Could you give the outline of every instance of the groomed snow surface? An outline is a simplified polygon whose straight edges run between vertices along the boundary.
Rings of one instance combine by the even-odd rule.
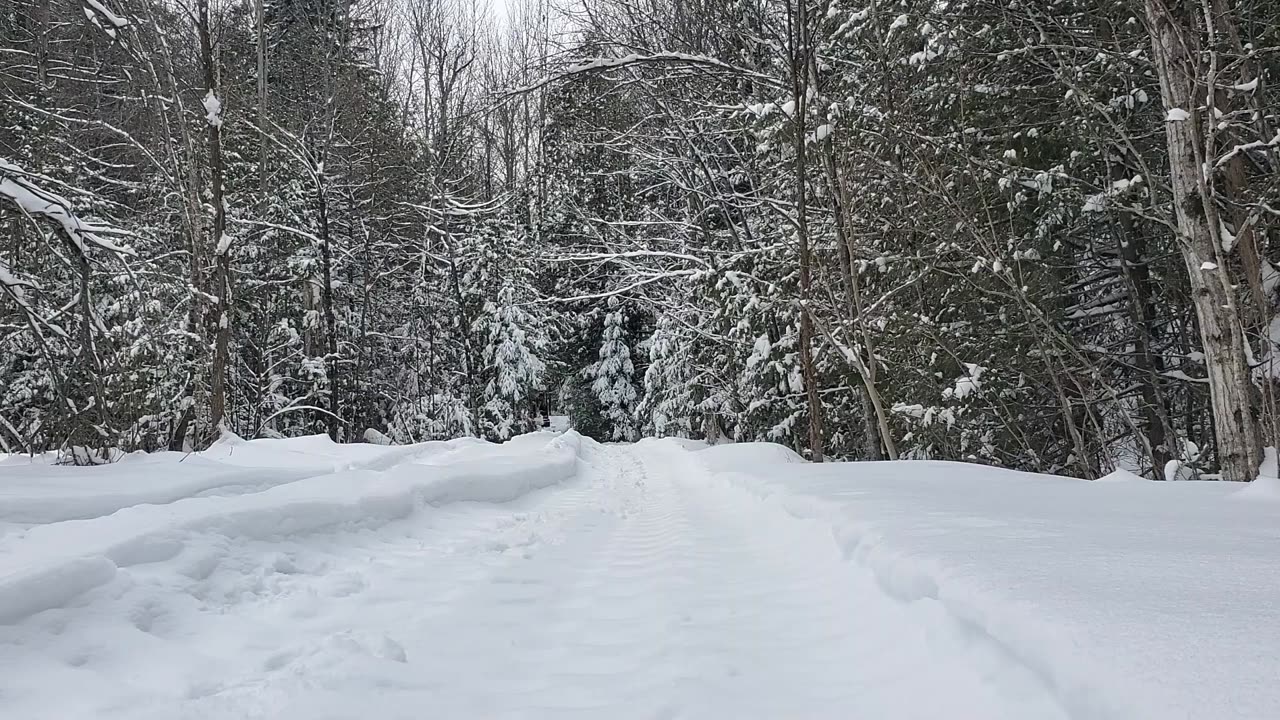
[[[613,446],[550,430],[494,446],[473,439],[399,447],[331,444],[325,437],[221,442],[205,454],[130,456],[108,467],[71,468],[0,457],[0,719],[137,719],[738,718],[1253,720],[1280,719],[1280,491],[1216,483],[1152,483],[1122,474],[1094,483],[946,463],[809,464],[773,445],[704,446],[674,439]]]

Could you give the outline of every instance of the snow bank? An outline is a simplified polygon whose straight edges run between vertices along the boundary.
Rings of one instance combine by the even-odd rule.
[[[1131,471],[1121,468],[1117,469],[1106,475],[1096,480],[1095,482],[1106,483],[1141,482],[1147,482],[1147,479]]]
[[[299,437],[245,440],[231,433],[225,434],[208,449],[197,454],[201,457],[232,465],[260,468],[311,468],[317,473],[353,469],[384,469],[409,458],[445,452],[471,442],[480,442],[469,438],[460,440],[430,442],[399,446],[392,446],[370,443],[339,444],[322,434]]]
[[[246,495],[185,498],[166,505],[133,505],[106,516],[37,526],[8,537],[0,547],[0,623],[12,623],[34,613],[63,605],[86,591],[111,581],[118,568],[167,560],[177,556],[194,534],[215,534],[237,541],[276,538],[344,526],[374,527],[409,515],[425,505],[464,501],[501,502],[513,499],[525,492],[566,480],[576,472],[580,436],[571,433],[560,436],[541,435],[540,449],[530,449],[518,456],[496,452],[444,465],[402,464],[383,472],[365,468],[306,478]],[[441,443],[442,450],[473,443]],[[387,461],[381,456],[368,462]]]
[[[50,466],[43,456],[19,462],[16,458],[0,467],[0,526],[39,524],[104,516],[126,507],[143,504],[166,504],[204,493],[254,492],[313,476],[354,469],[383,470],[408,460],[444,454],[479,441],[472,439],[393,446],[366,444],[336,444],[325,435],[247,441],[227,433],[207,450],[192,454],[167,452],[126,454],[118,463],[93,466]]]
[[[711,446],[699,451],[698,456],[708,470],[715,472],[727,472],[741,470],[745,471],[763,465],[791,464],[807,462],[791,449],[779,444],[764,442],[752,442],[750,443],[735,443]]]
[[[675,437],[664,437],[662,438],[643,438],[636,443],[636,447],[643,448],[648,446],[663,447],[669,448],[673,446],[690,451],[699,451],[711,447],[706,441]]]
[[[30,455],[23,453],[16,453],[8,454],[0,453],[0,468],[17,467],[21,467],[29,465],[52,465],[58,462],[58,454],[55,452],[48,452],[35,455]]]
[[[1235,497],[1244,500],[1255,500],[1280,502],[1280,478],[1262,476],[1253,482],[1246,485],[1235,493]]]
[[[390,478],[413,488],[415,502],[436,505],[454,502],[508,502],[526,493],[564,481],[576,473],[580,436],[571,432],[551,439],[542,452],[526,450],[518,454],[502,451],[505,446],[499,446],[487,456],[477,455],[446,465],[404,464],[388,472]],[[440,468],[433,474],[426,468]]]
[[[826,522],[847,558],[871,570],[885,591],[905,603],[936,602],[975,634],[996,642],[1045,681],[1073,717],[1107,720],[1280,717],[1280,596],[1280,509],[1272,502],[1246,502],[1253,494],[1269,494],[1270,487],[1250,488],[1242,499],[1240,485],[1216,482],[1088,482],[963,464],[920,462],[793,465],[759,460],[755,465],[731,462],[735,472],[715,472],[719,460],[706,463],[714,481],[729,484],[795,517]]]
[[[138,459],[129,458],[117,464],[79,467],[36,464],[14,465],[0,469],[0,523],[39,524],[103,516],[132,505],[169,503],[201,493],[226,488],[265,488],[297,480],[317,472],[307,468],[239,468],[202,458],[174,453],[159,453]]]
[[[1264,451],[1264,459],[1259,470],[1259,477],[1253,482],[1248,484],[1235,495],[1239,498],[1249,500],[1280,501],[1280,458],[1276,447],[1266,447]]]

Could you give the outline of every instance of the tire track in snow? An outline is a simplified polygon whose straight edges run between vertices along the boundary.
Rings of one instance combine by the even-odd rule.
[[[595,486],[613,518],[588,535],[575,535],[520,576],[530,584],[496,591],[497,601],[483,607],[501,640],[488,637],[463,676],[484,681],[443,691],[451,699],[429,707],[441,717],[599,718],[834,717],[933,718],[952,715],[960,708],[970,717],[1049,720],[1066,716],[1032,675],[927,603],[907,607],[885,596],[870,576],[844,559],[825,525],[800,522],[728,489],[717,489],[684,451],[652,446],[598,448],[591,459],[610,481]]]
[[[551,661],[526,665],[538,675],[537,690],[512,699],[503,710],[503,717],[676,717],[671,690],[699,682],[700,669],[691,661],[690,648],[681,632],[684,613],[679,601],[691,579],[693,547],[684,508],[672,502],[660,479],[652,478],[634,455],[622,448],[598,448],[596,459],[612,479],[609,486],[617,520],[603,545],[580,567],[557,609],[557,622],[544,628],[532,645],[542,647],[529,658],[549,657]]]

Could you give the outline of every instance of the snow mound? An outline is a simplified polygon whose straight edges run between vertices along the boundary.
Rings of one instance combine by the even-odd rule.
[[[670,449],[674,448],[686,451],[701,451],[711,446],[706,441],[675,437],[664,437],[660,438],[643,438],[634,444],[639,448],[645,448]]]
[[[1280,502],[1280,478],[1261,476],[1253,482],[1247,484],[1235,493],[1234,497],[1242,499]]]
[[[726,472],[756,469],[773,465],[806,463],[805,459],[792,450],[780,444],[764,442],[752,442],[715,445],[698,451],[697,455],[702,461],[707,469],[716,472]]]
[[[398,452],[401,448],[368,443],[350,444],[335,443],[326,434],[288,438],[270,438],[246,440],[226,431],[222,436],[209,448],[197,454],[204,458],[235,465],[265,468],[288,468],[309,467],[318,471],[348,469],[376,459],[390,452]]]
[[[245,440],[231,433],[224,432],[223,436],[208,449],[197,454],[202,457],[232,465],[261,468],[310,468],[314,474],[353,469],[383,470],[406,461],[449,452],[472,445],[489,445],[485,441],[474,438],[463,438],[446,441],[431,441],[407,445],[386,445],[379,443],[335,443],[326,435],[322,434],[289,438],[268,438]]]
[[[706,440],[696,440],[685,438],[669,438],[668,441],[677,445],[685,450],[698,451],[706,449],[712,446]]]
[[[368,443],[387,446],[391,446],[396,444],[389,436],[373,428],[367,428],[363,435],[364,441]]]
[[[1096,480],[1095,482],[1105,483],[1149,482],[1146,478],[1123,468],[1117,468],[1116,470]]]
[[[1265,447],[1264,452],[1264,458],[1260,468],[1259,467],[1259,477],[1234,494],[1237,498],[1249,500],[1280,501],[1280,463],[1276,447]]]
[[[54,452],[47,452],[35,455],[30,455],[22,453],[16,453],[8,454],[0,453],[0,467],[6,468],[11,467],[21,467],[31,465],[52,465],[57,463],[58,459],[58,453]]]

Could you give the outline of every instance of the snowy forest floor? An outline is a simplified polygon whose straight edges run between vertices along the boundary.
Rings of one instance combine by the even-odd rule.
[[[830,718],[1134,719],[1280,718],[1280,502],[1265,489],[1217,483],[1087,482],[947,463],[805,464],[783,447],[750,444],[713,447],[670,440],[603,446],[570,433],[542,432],[498,446],[467,440],[399,447],[333,445],[324,438],[222,442],[200,455],[155,454],[96,468],[51,467],[23,458],[0,459],[0,716],[26,719],[125,718]]]

